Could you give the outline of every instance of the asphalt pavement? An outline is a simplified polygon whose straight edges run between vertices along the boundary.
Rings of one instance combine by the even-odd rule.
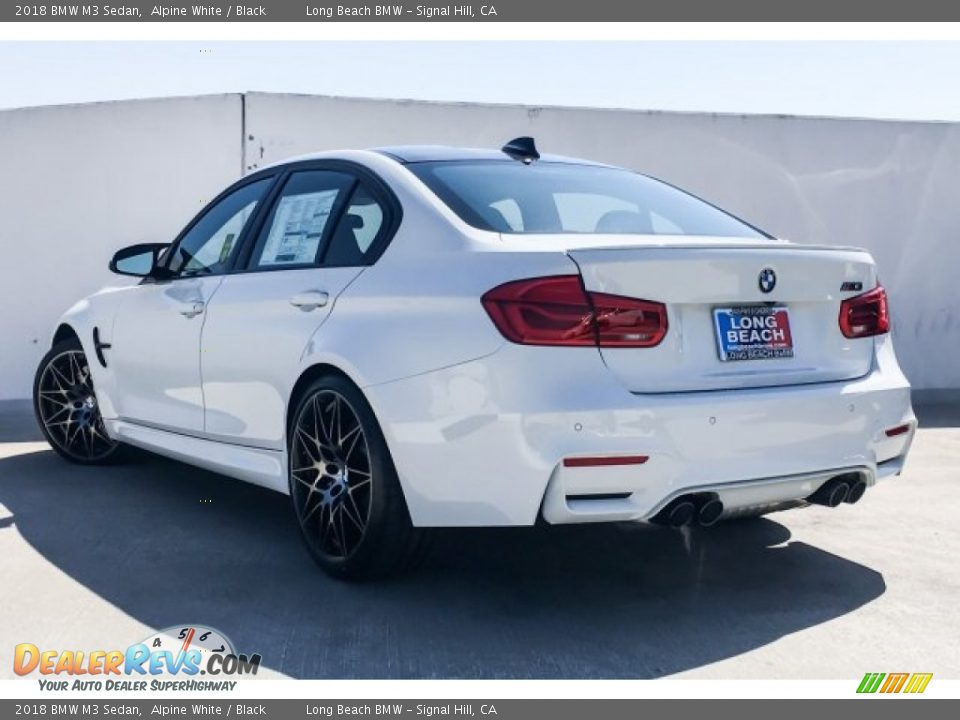
[[[124,647],[163,627],[196,622],[220,629],[244,652],[260,652],[269,671],[297,678],[649,678],[677,675],[708,678],[857,679],[868,671],[934,672],[937,677],[960,678],[960,571],[960,403],[935,402],[918,407],[922,425],[904,475],[871,489],[859,505],[786,511],[757,521],[682,532],[633,526],[592,526],[440,531],[423,565],[408,576],[386,582],[351,585],[326,578],[302,549],[286,496],[143,453],[124,464],[106,468],[74,467],[62,461],[42,442],[26,402],[0,402],[0,677],[12,677],[12,647],[23,641],[55,649]]]

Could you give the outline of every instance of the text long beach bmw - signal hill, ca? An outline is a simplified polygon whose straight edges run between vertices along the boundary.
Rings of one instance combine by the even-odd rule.
[[[491,5],[421,5],[411,6],[403,5],[371,4],[355,6],[330,5],[326,6],[316,6],[307,4],[306,9],[307,16],[313,18],[383,17],[395,17],[414,16],[421,19],[491,17],[497,16],[496,6]]]

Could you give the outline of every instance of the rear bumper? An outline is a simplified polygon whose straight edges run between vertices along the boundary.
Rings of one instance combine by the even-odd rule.
[[[758,393],[749,400],[739,397],[728,404],[718,398],[706,406],[684,405],[675,409],[660,408],[661,432],[646,439],[644,450],[651,459],[642,465],[580,468],[558,464],[551,474],[542,505],[543,518],[552,523],[649,520],[674,498],[687,493],[711,493],[723,502],[726,516],[783,508],[801,503],[832,477],[856,472],[872,487],[878,480],[897,475],[901,471],[916,425],[908,396],[870,388],[869,384],[858,388],[830,385],[782,396],[779,402]],[[884,430],[907,423],[911,431],[895,438],[887,438]]]
[[[871,468],[859,466],[780,477],[683,487],[664,497],[651,508],[639,507],[632,495],[621,498],[590,499],[586,496],[564,496],[562,483],[550,483],[544,500],[543,515],[547,521],[555,524],[596,521],[649,521],[683,495],[709,496],[722,502],[724,518],[763,513],[801,505],[822,486],[833,478],[855,476],[864,480],[870,488],[877,480]]]
[[[414,522],[419,525],[530,525],[541,515],[550,523],[648,520],[674,496],[707,488],[729,501],[729,512],[765,504],[780,506],[805,499],[830,477],[856,469],[871,483],[900,472],[916,428],[907,381],[898,367],[888,340],[879,343],[875,365],[867,376],[851,381],[790,387],[648,395],[630,394],[610,375],[595,351],[506,346],[487,358],[404,380],[365,388],[384,429]],[[564,458],[644,454],[650,459],[642,465],[565,467]],[[908,423],[908,432],[888,438],[885,430]]]

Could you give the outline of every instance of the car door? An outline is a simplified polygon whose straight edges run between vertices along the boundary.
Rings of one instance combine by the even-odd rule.
[[[286,402],[297,376],[306,345],[331,311],[338,295],[361,273],[388,230],[386,203],[379,200],[367,181],[340,166],[319,166],[292,171],[281,181],[283,185],[254,238],[250,237],[244,270],[228,275],[209,305],[202,341],[202,368],[207,434],[214,438],[247,445],[275,449],[283,448]]]
[[[149,279],[127,292],[115,315],[108,364],[114,374],[117,410],[122,419],[169,430],[198,434],[203,432],[204,414],[200,370],[200,339],[207,306],[239,249],[243,233],[272,182],[272,178],[262,178],[234,188],[216,200],[196,218],[175,243],[163,261],[165,279]]]

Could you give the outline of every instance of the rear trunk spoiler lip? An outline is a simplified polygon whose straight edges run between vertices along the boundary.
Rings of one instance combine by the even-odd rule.
[[[571,247],[566,250],[567,254],[582,252],[609,252],[635,250],[639,251],[652,250],[722,250],[726,251],[737,250],[769,250],[774,252],[783,250],[814,251],[852,252],[870,254],[866,248],[854,246],[830,245],[817,245],[799,244],[784,242],[738,242],[734,240],[727,244],[719,242],[663,243]]]

